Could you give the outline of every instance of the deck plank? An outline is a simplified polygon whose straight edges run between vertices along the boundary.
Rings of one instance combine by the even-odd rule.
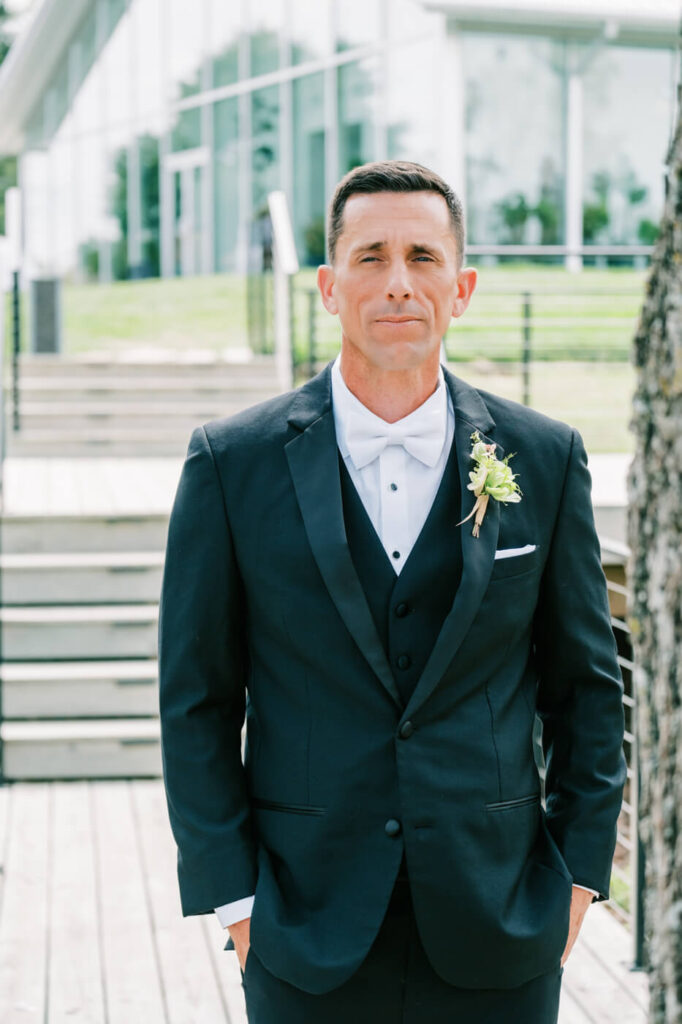
[[[52,870],[49,882],[50,897],[49,936],[48,1020],[90,1024],[105,1024],[105,1012],[98,914],[93,832],[89,786],[87,782],[62,782],[51,785],[53,808],[51,836]]]
[[[228,929],[221,929],[216,917],[214,922],[204,917],[202,921],[212,965],[222,992],[223,998],[227,1007],[229,1024],[247,1024],[246,1011],[244,993],[241,982],[241,975],[236,952],[232,950],[226,951],[224,947],[229,935]]]
[[[566,988],[572,998],[589,1018],[600,1024],[644,1024],[647,1018],[644,1009],[623,983],[625,972],[607,962],[608,950],[603,951],[604,959],[596,957],[587,944],[579,936],[566,962],[562,987]]]
[[[136,782],[131,790],[136,824],[139,836],[146,889],[150,906],[162,980],[165,992],[169,1024],[186,1024],[190,1021],[230,1022],[226,1003],[210,958],[207,939],[216,944],[220,939],[220,927],[216,917],[213,934],[208,937],[201,925],[201,915],[182,918],[176,872],[176,847],[171,833],[164,793],[156,780]]]
[[[0,788],[0,856],[4,870],[0,879],[0,1015],[3,1024],[62,1024],[63,1020],[116,1024],[247,1024],[237,954],[223,950],[227,936],[214,914],[182,916],[177,882],[176,849],[170,826],[162,779],[10,784]],[[631,943],[628,931],[600,904],[589,908],[581,934],[565,966],[559,1024],[646,1024],[647,974],[631,971]]]
[[[131,801],[131,782],[103,781],[93,785],[99,891],[106,1000],[109,1024],[167,1024],[167,1015],[144,884]]]
[[[0,922],[0,1020],[5,1024],[43,1024],[45,1011],[48,921],[47,881],[49,874],[48,820],[50,791],[47,787],[36,787],[29,784],[16,784],[10,791],[9,842],[7,854],[5,887]]]

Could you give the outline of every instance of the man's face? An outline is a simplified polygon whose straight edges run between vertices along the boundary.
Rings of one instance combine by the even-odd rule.
[[[453,316],[460,316],[466,308],[476,283],[476,271],[472,268],[457,271],[458,255],[448,207],[444,198],[435,192],[420,191],[404,193],[385,192],[353,195],[348,199],[343,212],[343,228],[338,240],[334,265],[318,268],[318,284],[326,310],[341,318],[343,355],[382,370],[410,370],[429,360],[438,362],[441,341]]]

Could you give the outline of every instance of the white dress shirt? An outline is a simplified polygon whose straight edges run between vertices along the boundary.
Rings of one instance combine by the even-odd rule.
[[[336,356],[331,373],[332,407],[338,448],[374,528],[397,575],[401,572],[428,516],[443,475],[454,437],[455,417],[452,400],[440,366],[436,389],[418,408],[395,424],[389,424],[368,409],[347,387],[340,370],[340,356]],[[249,896],[214,909],[224,928],[251,915],[254,896]],[[418,436],[428,432],[430,442],[423,446],[423,459],[409,453],[406,447],[397,441],[399,436]],[[372,449],[382,435],[390,437],[383,448],[372,458]]]

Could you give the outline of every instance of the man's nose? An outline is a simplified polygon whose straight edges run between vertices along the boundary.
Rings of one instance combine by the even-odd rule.
[[[391,266],[387,283],[387,293],[390,298],[401,300],[412,296],[412,289],[408,269],[404,264],[395,264]]]

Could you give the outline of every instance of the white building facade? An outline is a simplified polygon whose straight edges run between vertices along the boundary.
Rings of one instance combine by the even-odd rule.
[[[675,115],[678,73],[676,0],[639,5],[625,0],[575,0],[551,7],[541,2],[370,0],[43,0],[0,71],[0,153],[17,153],[24,204],[25,272],[30,276],[57,274],[81,281],[246,271],[251,237],[271,189],[283,189],[289,200],[300,263],[314,265],[324,260],[325,207],[338,179],[353,166],[373,159],[402,158],[420,161],[447,177],[465,203],[469,254],[497,259],[537,251],[576,268],[594,259],[640,260],[654,239],[663,206],[664,162]]]

